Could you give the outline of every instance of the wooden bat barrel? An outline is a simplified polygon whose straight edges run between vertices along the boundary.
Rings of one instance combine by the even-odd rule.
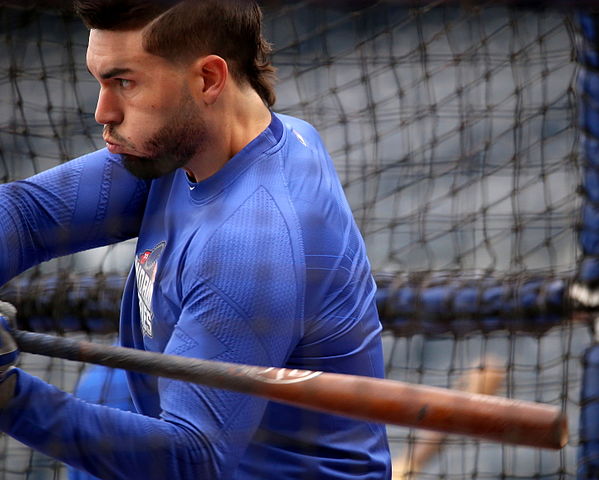
[[[254,395],[300,407],[366,420],[476,437],[493,441],[543,448],[558,449],[564,446],[568,437],[566,417],[557,407],[536,403],[388,380],[349,375],[280,368],[251,366],[195,359],[113,346],[99,345],[87,342],[16,330],[13,334],[18,345],[22,351],[130,370],[157,376],[161,376]]]

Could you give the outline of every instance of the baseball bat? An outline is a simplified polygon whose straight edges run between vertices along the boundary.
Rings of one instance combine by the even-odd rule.
[[[21,351],[134,371],[156,376],[161,376],[262,397],[271,400],[313,410],[351,417],[357,419],[476,437],[497,442],[552,449],[564,447],[568,437],[566,416],[555,406],[412,384],[397,381],[315,371],[244,365],[196,359],[120,347],[102,345],[36,333],[14,330],[13,335]]]
[[[448,433],[430,432],[420,432],[414,441],[413,445],[393,461],[393,480],[407,480],[412,478],[413,474],[420,471],[440,450]],[[455,388],[469,393],[491,395],[495,394],[505,379],[505,369],[489,366],[484,366],[480,368],[475,367],[461,375],[457,382]],[[499,364],[491,357],[487,357],[482,361],[478,361],[480,365],[488,365]]]

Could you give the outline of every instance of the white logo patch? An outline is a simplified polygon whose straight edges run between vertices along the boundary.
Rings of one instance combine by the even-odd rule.
[[[152,301],[156,276],[158,267],[158,260],[164,250],[166,243],[162,242],[152,250],[147,250],[136,257],[135,264],[135,268],[141,324],[143,335],[153,337],[153,318]]]

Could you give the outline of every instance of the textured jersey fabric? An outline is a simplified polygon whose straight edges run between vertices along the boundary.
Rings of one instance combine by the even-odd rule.
[[[0,285],[30,267],[49,259],[131,238],[137,236],[150,183],[136,179],[124,169],[120,157],[111,155],[104,149],[69,162],[25,180],[0,185]]]
[[[231,362],[383,377],[383,364],[379,322],[374,301],[375,287],[363,244],[330,159],[313,127],[292,117],[273,115],[271,126],[207,180],[192,184],[182,169],[154,181],[145,194],[143,183],[137,182],[127,211],[135,211],[145,199],[134,265],[127,281],[122,303],[120,341],[123,346],[185,356]],[[128,373],[128,382],[137,414],[84,403],[19,370],[18,393],[0,417],[0,428],[22,441],[99,477],[136,479],[188,478],[277,480],[390,479],[390,462],[384,426],[290,407],[249,396],[183,382]],[[131,232],[108,232],[101,224],[88,227],[96,232],[85,241],[108,240]]]
[[[132,402],[126,379],[126,372],[120,369],[115,369],[97,365],[90,365],[80,378],[74,393],[76,397],[86,401],[111,407],[129,411],[136,411]],[[70,468],[68,471],[68,480],[98,480],[98,478],[76,469]]]

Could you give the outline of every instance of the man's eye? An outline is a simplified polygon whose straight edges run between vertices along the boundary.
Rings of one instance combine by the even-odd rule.
[[[133,86],[133,82],[131,80],[125,79],[117,79],[117,80],[119,84],[122,88],[127,89],[131,88]]]

